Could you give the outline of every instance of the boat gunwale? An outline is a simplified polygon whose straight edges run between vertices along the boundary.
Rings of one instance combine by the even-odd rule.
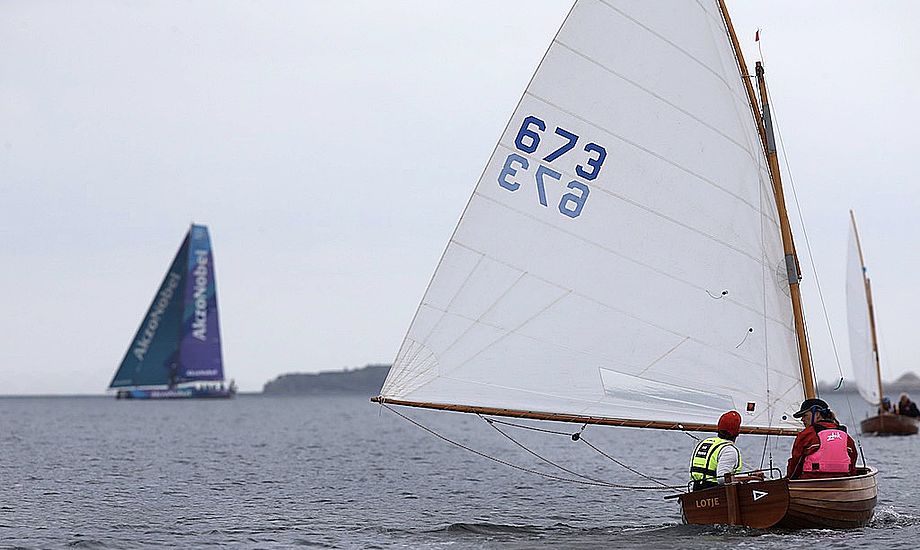
[[[791,490],[794,484],[804,487],[805,484],[814,484],[818,485],[843,481],[847,482],[873,480],[873,485],[877,485],[875,478],[878,472],[877,468],[870,466],[863,467],[856,470],[865,470],[865,473],[858,473],[852,476],[846,476],[822,478],[798,479],[788,479]],[[812,487],[807,490],[812,490],[819,491],[823,490],[828,491],[839,491],[848,489],[838,487]],[[858,487],[853,490],[860,490],[866,487]]]

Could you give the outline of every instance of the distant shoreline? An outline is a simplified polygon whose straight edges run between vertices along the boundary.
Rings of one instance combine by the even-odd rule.
[[[237,392],[239,396],[301,396],[356,394],[371,396],[378,395],[389,371],[390,365],[384,364],[370,364],[360,368],[312,373],[288,373],[280,375],[264,384],[262,391]],[[893,399],[902,393],[920,396],[920,378],[911,371],[895,380],[883,383],[885,395]],[[79,393],[77,394],[0,394],[0,399],[59,398],[113,398],[111,393]],[[835,390],[837,383],[826,381],[819,382],[817,388],[819,395],[830,396],[836,394],[858,394],[858,389],[853,379],[847,379],[840,390]]]
[[[362,394],[370,396],[378,395],[391,365],[377,364],[356,369],[339,371],[331,371],[316,373],[290,373],[281,375],[265,384],[262,394],[271,396],[280,395],[316,395],[339,394]]]

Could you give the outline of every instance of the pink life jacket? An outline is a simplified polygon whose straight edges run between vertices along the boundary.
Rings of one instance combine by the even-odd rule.
[[[834,429],[824,429],[817,433],[820,441],[819,449],[805,457],[803,467],[802,474],[817,473],[828,473],[849,474],[851,461],[848,452],[848,437],[845,431]]]

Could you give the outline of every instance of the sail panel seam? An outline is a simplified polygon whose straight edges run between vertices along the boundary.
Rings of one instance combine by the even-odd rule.
[[[612,5],[606,0],[600,0],[600,3],[604,5],[627,20],[633,23],[657,38],[675,49],[692,61],[715,76],[734,96],[736,91],[732,89],[730,83],[721,75],[707,64],[680,46],[641,22]],[[705,8],[697,3],[707,16],[711,16]]]
[[[549,226],[556,230],[567,234],[612,255],[654,272],[667,278],[681,283],[701,292],[706,292],[707,289],[636,259],[615,251],[597,242],[547,222],[527,212],[514,208],[491,197],[481,194],[477,190],[475,194],[488,201],[519,214],[530,218],[538,222]],[[725,300],[758,315],[761,313],[758,309],[744,304],[726,295]],[[513,268],[516,266],[490,256],[491,260],[500,262]],[[766,265],[755,259],[751,259],[761,266]],[[467,248],[476,251],[476,249],[468,245],[463,245]],[[777,323],[784,324],[781,320],[773,318]],[[461,244],[456,238],[452,241]]]
[[[591,126],[622,142],[650,155],[699,180],[730,196],[761,215],[767,215],[751,202],[712,180],[686,167],[681,164],[638,143],[618,134],[607,128],[593,121],[564,108],[559,105],[528,90],[525,94]],[[766,168],[754,162],[757,171],[767,174]],[[498,146],[510,150],[515,150],[500,141]],[[772,222],[777,224],[770,216],[765,216]]]
[[[740,150],[751,156],[751,151],[746,148],[745,145],[731,137],[720,129],[710,124],[697,116],[688,110],[681,107],[652,90],[618,72],[612,68],[605,65],[599,61],[567,44],[557,40],[555,43],[576,55],[595,65],[604,71],[617,77],[678,112],[686,116],[725,139],[725,140],[734,145]]]

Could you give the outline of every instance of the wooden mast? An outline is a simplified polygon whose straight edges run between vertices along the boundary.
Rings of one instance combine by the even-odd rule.
[[[765,83],[762,64],[757,61],[756,68],[762,106],[758,107],[757,100],[737,37],[733,28],[724,0],[719,0],[719,6],[729,34],[734,52],[738,63],[767,160],[775,198],[785,256],[786,267],[798,344],[801,370],[806,398],[816,398],[816,393],[802,306],[800,285],[801,275],[785,204]]]
[[[851,221],[856,242],[866,295],[872,340],[872,347],[874,356],[877,375],[879,398],[879,406],[884,395],[880,371],[880,366],[876,328],[874,316],[874,307],[872,298],[870,281],[866,273],[865,264],[855,218],[854,212],[850,210]]]

